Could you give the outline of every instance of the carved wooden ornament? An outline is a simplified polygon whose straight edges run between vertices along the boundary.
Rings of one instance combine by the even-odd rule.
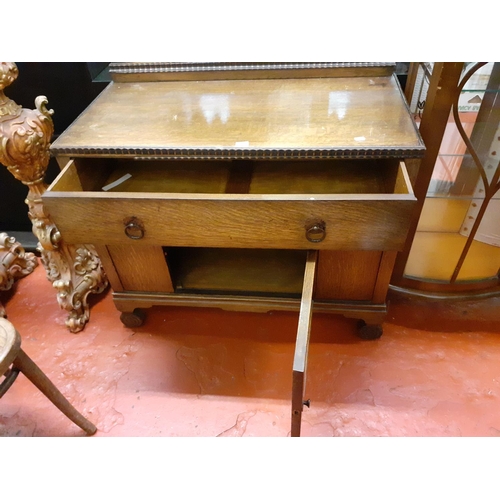
[[[54,112],[46,107],[48,102],[45,96],[40,96],[35,99],[35,110],[25,109],[4,95],[4,89],[18,77],[18,70],[15,63],[0,62],[0,160],[15,177],[30,189],[26,201],[33,226],[33,232],[39,240],[38,249],[49,280],[57,290],[57,299],[61,307],[69,312],[66,323],[70,331],[75,333],[81,331],[89,319],[89,310],[87,299],[89,293],[101,293],[107,286],[108,282],[94,248],[89,245],[66,245],[51,218],[44,208],[41,197],[47,188],[44,178],[50,157],[49,146],[54,129],[51,116]]]
[[[36,257],[32,252],[25,252],[23,247],[16,241],[14,237],[10,237],[7,233],[0,233],[0,290],[9,290],[13,285],[15,280],[30,274],[38,264]],[[6,317],[5,311],[3,306],[0,302],[0,317]]]

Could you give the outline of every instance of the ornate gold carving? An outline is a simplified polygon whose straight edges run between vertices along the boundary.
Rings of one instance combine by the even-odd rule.
[[[43,96],[39,96],[35,102],[37,110],[21,109],[17,116],[6,115],[0,116],[0,160],[18,180],[26,184],[40,182],[42,181],[50,158],[49,148],[50,140],[54,130],[51,115],[53,111],[48,111],[45,106],[47,99]]]
[[[17,66],[13,63],[4,62],[0,62],[0,116],[8,115],[13,117],[19,115],[21,110],[21,106],[17,105],[14,101],[6,97],[3,92],[3,89],[12,83],[17,78],[18,72]]]
[[[87,299],[89,293],[101,293],[107,286],[108,282],[96,252],[91,245],[65,245],[57,228],[44,208],[41,197],[47,188],[44,178],[50,157],[49,149],[51,137],[53,133],[52,110],[48,110],[46,106],[48,102],[45,96],[38,96],[35,101],[36,111],[22,108],[4,96],[3,89],[17,77],[18,71],[14,63],[0,63],[0,163],[4,164],[14,176],[30,189],[26,201],[29,208],[28,214],[33,226],[33,232],[39,240],[38,248],[48,278],[57,290],[57,299],[60,306],[69,312],[66,324],[71,332],[80,332],[89,320],[89,310]]]
[[[38,264],[36,257],[33,253],[25,252],[23,247],[16,241],[14,237],[10,237],[7,233],[0,233],[0,290],[9,290],[12,286],[15,280],[27,275],[31,273]],[[0,317],[5,317],[5,311],[3,306],[0,302]]]
[[[103,279],[104,275],[101,266],[100,260],[92,247],[88,246],[80,246],[78,247],[73,247],[75,253],[72,253],[73,263],[72,267],[61,266],[58,268],[60,272],[58,278],[53,281],[54,288],[56,288],[58,301],[61,306],[69,311],[69,315],[66,321],[68,328],[73,332],[77,332],[82,330],[89,319],[89,310],[87,299],[89,292],[100,293],[107,287],[107,280]]]

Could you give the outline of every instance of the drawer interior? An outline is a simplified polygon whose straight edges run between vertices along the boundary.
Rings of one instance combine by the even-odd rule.
[[[164,248],[175,292],[180,293],[194,293],[269,296],[294,297],[300,297],[302,289],[303,278],[307,251],[297,250],[201,248]]]
[[[247,194],[255,195],[266,194],[390,194],[395,193],[408,194],[410,190],[404,163],[396,159],[372,160],[348,160],[336,159],[309,161],[248,161],[244,160],[222,161],[186,161],[103,158],[75,158],[69,162],[65,170],[51,187],[50,191],[77,191],[123,193],[172,193]]]

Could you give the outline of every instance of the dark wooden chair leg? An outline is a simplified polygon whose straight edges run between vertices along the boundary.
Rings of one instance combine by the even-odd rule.
[[[97,430],[95,426],[76,410],[55,386],[21,348],[13,364],[17,368],[49,399],[49,400],[71,420],[89,435],[93,435]]]

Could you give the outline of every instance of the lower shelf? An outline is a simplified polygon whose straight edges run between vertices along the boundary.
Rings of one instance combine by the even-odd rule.
[[[190,293],[245,295],[292,297],[300,297],[307,251],[293,250],[187,248],[165,248],[169,267],[175,292]]]

